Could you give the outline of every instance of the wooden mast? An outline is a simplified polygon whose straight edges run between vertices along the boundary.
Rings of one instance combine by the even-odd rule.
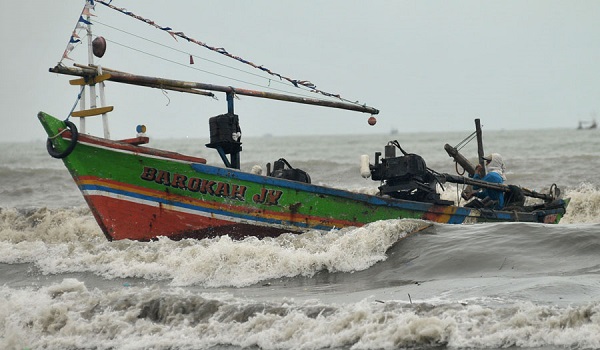
[[[82,15],[86,16],[85,21],[81,20],[80,22],[84,22],[86,31],[88,54],[88,65],[95,68],[95,76],[99,79],[70,81],[71,85],[77,85],[81,86],[80,99],[80,110],[71,112],[70,116],[80,118],[80,131],[86,134],[86,117],[98,115],[102,114],[102,119],[104,138],[110,139],[110,134],[107,113],[113,110],[113,106],[106,106],[103,78],[102,66],[94,66],[94,56],[91,21],[91,15],[90,10],[93,10],[93,1],[87,0]],[[86,84],[89,91],[89,98],[90,108],[86,109]],[[100,106],[97,105],[97,98],[100,98]],[[98,87],[99,94],[96,93],[96,83]]]
[[[233,94],[271,99],[283,101],[342,109],[372,114],[378,114],[380,111],[372,107],[340,101],[331,101],[313,98],[301,97],[255,90],[237,88],[230,86],[222,86],[204,83],[184,81],[154,77],[136,75],[112,70],[105,68],[103,71],[109,73],[111,77],[107,80],[122,83],[150,87],[177,89],[178,91],[198,93],[197,89],[222,92],[229,94]],[[96,67],[94,66],[88,68],[78,67],[68,67],[61,65],[49,69],[50,72],[83,77],[92,78],[98,74]]]
[[[480,164],[482,169],[481,171],[481,175],[483,178],[486,174],[485,162],[483,158],[485,156],[484,154],[482,136],[482,132],[480,123],[480,119],[475,119],[476,133],[478,150],[478,154],[479,164]]]

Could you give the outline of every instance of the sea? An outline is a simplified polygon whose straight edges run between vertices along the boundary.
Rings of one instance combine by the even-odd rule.
[[[571,202],[559,225],[515,223],[452,225],[400,219],[375,222],[359,228],[286,234],[276,238],[234,240],[227,236],[205,240],[107,241],[61,160],[51,158],[46,152],[46,140],[0,144],[0,349],[495,349],[600,349],[600,134],[598,130],[557,129],[484,131],[484,151],[501,153],[506,163],[507,182],[546,194],[554,183]],[[293,166],[309,173],[313,183],[364,193],[377,193],[378,182],[360,177],[360,156],[367,153],[372,161],[388,142],[396,139],[406,152],[422,155],[428,167],[442,173],[463,173],[444,150],[445,143],[456,146],[472,132],[400,133],[372,135],[278,136],[243,137],[242,171],[284,158]],[[207,139],[151,139],[149,146],[206,158],[211,164],[222,164],[214,150],[206,148]],[[446,183],[440,190],[444,199],[457,199],[462,188]],[[460,150],[473,163],[478,159],[475,139]]]

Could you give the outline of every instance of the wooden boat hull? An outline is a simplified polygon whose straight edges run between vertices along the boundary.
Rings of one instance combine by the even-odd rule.
[[[86,135],[78,135],[75,147],[71,147],[71,135],[64,122],[40,111],[38,117],[50,137],[51,147],[58,153],[71,148],[70,153],[61,158],[81,191],[99,225],[109,240],[129,239],[148,240],[163,236],[178,239],[186,237],[202,238],[226,235],[237,238],[248,236],[266,237],[288,232],[299,232],[309,229],[329,230],[351,226],[360,226],[379,220],[404,218],[429,220],[434,222],[457,224],[466,223],[511,221],[558,223],[565,211],[569,200],[558,200],[546,209],[529,212],[506,212],[418,202],[375,196],[243,172],[235,169],[207,165],[203,159]]]

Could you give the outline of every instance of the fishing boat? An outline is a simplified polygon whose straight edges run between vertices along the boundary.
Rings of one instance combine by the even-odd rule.
[[[597,123],[595,118],[590,121],[579,121],[579,123],[577,129],[580,130],[592,130],[597,128]]]
[[[346,227],[359,227],[378,220],[397,219],[420,219],[438,223],[461,224],[488,222],[525,222],[557,224],[566,211],[570,199],[562,198],[556,185],[552,186],[550,193],[540,193],[516,186],[492,184],[464,176],[439,173],[427,167],[422,156],[405,152],[397,141],[390,141],[384,148],[384,153],[377,152],[373,162],[364,154],[357,166],[357,176],[370,177],[378,184],[378,193],[372,195],[313,184],[309,174],[282,158],[267,164],[265,173],[260,169],[240,170],[241,142],[240,117],[234,113],[234,96],[240,95],[347,110],[370,114],[369,123],[376,123],[377,108],[338,99],[311,98],[226,86],[139,75],[106,68],[94,63],[94,58],[101,58],[106,50],[105,38],[92,36],[90,13],[98,3],[192,42],[201,43],[189,37],[104,1],[87,0],[76,27],[87,31],[89,64],[68,66],[61,62],[49,72],[76,77],[69,84],[79,87],[80,110],[73,109],[64,120],[40,111],[38,118],[48,135],[47,149],[50,156],[62,160],[82,194],[98,224],[109,241],[127,239],[145,241],[166,237],[173,239],[204,238],[226,235],[236,239],[254,235],[259,238],[309,230],[329,231]],[[105,82],[110,82],[170,90],[205,96],[224,93],[227,107],[223,114],[209,117],[210,142],[205,146],[218,152],[223,164],[209,164],[205,158],[150,147],[143,125],[139,126],[135,137],[114,141],[108,132],[108,115],[114,108],[104,104]],[[468,207],[440,197],[439,188],[448,182],[504,191],[509,199],[504,209],[496,210],[490,207]],[[85,118],[101,117],[105,127],[103,136],[95,136],[86,132]],[[448,146],[445,150],[471,174],[474,167],[454,147]],[[316,93],[328,94],[303,81],[291,80],[294,85],[305,84]],[[86,108],[82,94],[89,89],[90,108]],[[534,203],[525,204],[524,197],[535,199]],[[63,55],[67,57],[73,46],[68,46]],[[69,42],[79,40],[74,31]],[[79,128],[71,119],[80,118]],[[220,53],[230,55],[223,48]]]

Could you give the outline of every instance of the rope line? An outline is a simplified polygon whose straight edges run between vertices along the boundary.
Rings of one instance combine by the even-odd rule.
[[[64,129],[55,135],[54,136],[50,136],[47,138],[51,140],[56,138],[63,134],[63,133],[69,129],[66,128]]]
[[[253,86],[264,87],[264,86],[258,84],[227,76],[215,73],[201,69],[196,67],[192,67],[186,64],[179,62],[144,51],[112,40],[104,39],[108,42],[137,52],[146,55],[174,64],[190,69],[191,69],[211,75],[222,78]],[[288,91],[271,87],[269,87],[271,90],[298,96],[301,97],[306,97],[310,98],[310,96],[303,94]]]
[[[77,96],[76,100],[67,117],[64,121],[68,121],[76,107],[79,101],[80,101],[86,85],[84,85],[86,84],[82,85],[81,89]]]
[[[360,103],[343,99],[340,95],[327,92],[317,89],[316,85],[306,80],[301,80],[293,79],[272,71],[264,66],[255,64],[238,56],[236,56],[228,52],[225,48],[219,47],[213,47],[203,42],[197,40],[186,35],[180,31],[175,31],[170,27],[161,26],[149,19],[147,19],[123,8],[119,8],[109,3],[112,1],[107,2],[103,0],[94,1],[126,15],[141,21],[156,28],[168,32],[175,40],[177,36],[188,41],[238,61],[251,66],[278,78],[289,82],[296,87],[303,86],[311,90],[310,92],[318,93],[330,97],[334,97],[346,102],[360,105]]]
[[[455,148],[458,150],[462,149],[464,147],[476,137],[476,131],[475,131],[457,144]]]
[[[61,65],[64,59],[72,59],[68,55],[75,47],[77,45],[81,44],[81,42],[79,34],[84,27],[81,23],[88,23],[82,16],[89,14],[89,10],[91,5],[86,2],[81,12],[77,22],[73,30],[66,47],[57,65]]]
[[[185,55],[189,55],[204,61],[223,67],[233,70],[256,77],[262,79],[268,80],[268,86],[270,86],[272,79],[244,70],[212,60],[202,57],[195,55],[188,54],[189,52],[172,47],[152,40],[141,36],[107,24],[101,22],[97,20],[94,20],[93,23],[109,28],[145,41],[168,49]],[[286,86],[290,86],[281,81],[275,80],[274,82]],[[211,74],[216,75],[216,74],[201,70],[200,71]],[[116,44],[129,48],[131,48],[121,44],[117,43]],[[190,67],[186,65],[186,67],[193,68],[195,67]],[[138,52],[140,50],[134,49]],[[233,78],[225,77],[229,79]],[[105,40],[109,41],[108,39]]]

